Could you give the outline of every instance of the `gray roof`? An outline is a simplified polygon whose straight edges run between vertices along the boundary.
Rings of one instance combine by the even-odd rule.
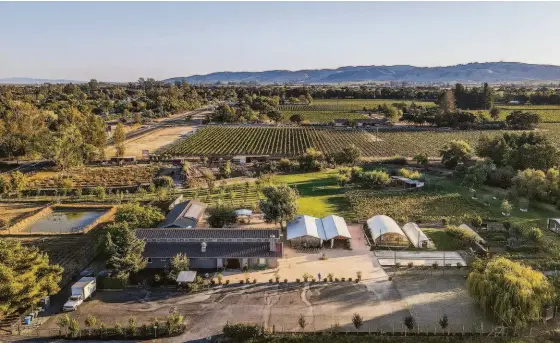
[[[270,247],[269,243],[261,242],[206,242],[206,251],[202,253],[201,243],[190,242],[188,243],[148,243],[146,244],[143,256],[147,258],[171,258],[180,253],[184,254],[189,258],[263,258],[272,257],[281,258],[283,255],[283,243],[276,243],[276,251],[270,251]]]
[[[199,202],[195,200],[192,200],[184,202],[178,204],[167,214],[166,218],[158,227],[165,228],[171,227],[184,228],[194,228],[204,213],[207,206],[206,204]]]
[[[201,228],[189,230],[173,228],[170,229],[160,228],[154,229],[139,229],[135,230],[136,237],[140,239],[148,241],[157,239],[162,240],[172,239],[187,240],[225,240],[229,239],[244,240],[261,240],[268,241],[273,234],[277,240],[280,236],[280,229],[249,229],[235,228],[209,229]]]

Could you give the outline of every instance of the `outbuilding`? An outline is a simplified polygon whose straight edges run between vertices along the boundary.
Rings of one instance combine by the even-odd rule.
[[[409,240],[396,222],[391,218],[385,215],[377,215],[367,220],[367,226],[369,231],[376,246],[394,246],[405,247],[409,245]]]
[[[287,238],[293,246],[301,246],[318,247],[322,246],[324,242],[330,242],[331,249],[333,247],[335,240],[350,240],[351,236],[346,223],[342,217],[334,215],[327,216],[323,218],[318,218],[306,215],[297,216],[297,217],[287,225]]]
[[[548,218],[547,221],[547,228],[552,231],[556,233],[560,233],[560,218]]]
[[[416,223],[411,222],[406,224],[402,228],[402,230],[415,248],[432,248],[435,246],[428,237],[419,227]]]
[[[206,209],[207,205],[203,203],[199,202],[195,200],[191,200],[183,202],[174,205],[167,215],[165,220],[158,226],[161,228],[194,228],[203,215]]]

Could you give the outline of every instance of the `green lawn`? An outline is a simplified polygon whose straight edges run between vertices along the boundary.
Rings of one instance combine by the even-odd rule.
[[[345,190],[337,185],[335,177],[338,171],[334,170],[326,170],[326,171],[298,174],[280,175],[274,176],[273,181],[276,183],[285,183],[289,185],[295,185],[300,195],[299,204],[299,214],[305,214],[317,217],[323,217],[333,213],[344,217],[347,213],[348,209],[348,205],[345,195]]]
[[[436,250],[440,250],[451,251],[463,249],[464,245],[462,241],[451,235],[444,230],[440,229],[422,228],[422,230],[432,241],[436,245]]]

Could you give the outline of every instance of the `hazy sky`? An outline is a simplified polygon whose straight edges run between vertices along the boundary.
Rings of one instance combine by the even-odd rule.
[[[481,2],[457,3],[426,2],[322,3],[318,2],[258,3],[254,2],[238,3],[165,3],[104,2],[100,3],[0,3],[0,77],[60,78],[78,80],[131,81],[143,77],[164,78],[222,71],[257,71],[275,69],[333,68],[351,65],[385,65],[406,64],[430,66],[501,60],[560,65],[560,3]]]

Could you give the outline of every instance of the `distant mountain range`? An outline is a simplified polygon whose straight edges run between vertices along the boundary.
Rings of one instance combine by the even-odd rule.
[[[83,81],[68,80],[58,79],[45,79],[27,78],[23,78],[14,77],[10,78],[6,78],[0,79],[0,84],[12,84],[16,85],[35,84],[43,84],[47,83],[54,84],[67,84],[72,83],[77,84],[86,83]]]
[[[339,83],[402,81],[422,83],[442,83],[453,82],[476,83],[484,82],[495,83],[517,82],[560,81],[560,66],[521,63],[515,62],[489,62],[487,63],[473,63],[439,67],[419,67],[408,65],[382,66],[351,66],[334,69],[314,69],[293,71],[285,70],[275,70],[259,72],[218,72],[205,75],[196,75],[185,77],[177,77],[164,80],[169,83],[184,80],[189,83],[248,82],[264,84],[281,83],[320,84]]]

